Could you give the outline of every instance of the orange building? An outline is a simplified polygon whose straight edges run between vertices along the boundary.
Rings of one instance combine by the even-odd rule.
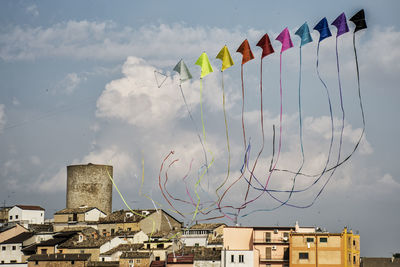
[[[290,267],[311,267],[315,266],[328,267],[360,267],[360,236],[347,231],[345,227],[342,233],[328,233],[324,232],[310,233],[290,233]]]

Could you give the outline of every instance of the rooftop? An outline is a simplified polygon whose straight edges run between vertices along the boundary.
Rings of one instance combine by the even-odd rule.
[[[191,230],[195,230],[199,229],[204,230],[213,230],[223,225],[226,226],[226,224],[222,223],[204,223],[202,224],[196,224],[190,227],[189,229]]]
[[[116,252],[120,251],[124,252],[129,251],[135,251],[143,247],[143,244],[121,244],[116,247],[112,249],[101,254],[102,255],[111,255],[115,253]]]
[[[150,209],[148,210],[134,210],[134,213],[128,210],[121,210],[115,211],[103,218],[99,218],[99,223],[103,224],[114,223],[124,222],[127,223],[135,223],[141,221],[141,220],[155,212],[155,210],[154,209]],[[142,212],[149,212],[149,214],[145,215],[143,214],[142,216]]]
[[[33,255],[27,259],[29,260],[27,261],[86,261],[90,258],[91,254],[35,254],[37,255]]]
[[[33,236],[35,234],[31,232],[24,232],[19,234],[18,235],[6,240],[1,243],[0,244],[9,244],[22,243],[26,240]]]
[[[99,209],[95,207],[83,207],[81,208],[66,208],[56,212],[55,214],[71,214],[75,213],[79,214],[88,212],[89,211],[95,209]]]
[[[111,237],[107,237],[99,236],[96,238],[91,238],[85,239],[79,242],[79,236],[75,236],[60,245],[59,244],[59,248],[98,248],[110,240],[111,240]]]
[[[42,210],[44,211],[45,209],[39,206],[27,205],[16,205],[13,207],[17,207],[23,210]]]
[[[146,258],[150,258],[151,254],[152,253],[146,252],[142,252],[131,251],[127,252],[123,252],[120,258],[131,259]]]

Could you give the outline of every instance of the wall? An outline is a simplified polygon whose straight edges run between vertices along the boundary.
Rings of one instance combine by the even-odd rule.
[[[83,261],[75,261],[74,264],[71,264],[71,261],[39,261],[37,265],[36,265],[34,261],[28,263],[28,267],[83,267],[87,266],[87,262]]]
[[[79,248],[75,249],[71,248],[62,248],[63,252],[63,254],[91,254],[90,261],[99,261],[99,257],[100,251],[99,253],[99,248]]]
[[[19,263],[22,262],[22,258],[23,254],[21,251],[22,246],[21,243],[17,243],[13,244],[2,244],[0,247],[1,247],[0,252],[0,262],[4,261],[4,263],[10,263],[10,261],[15,260]],[[11,249],[15,246],[15,250]],[[5,247],[5,250],[2,249]]]
[[[98,224],[97,226],[99,233],[99,234],[103,236],[104,230],[107,234],[108,237],[111,233],[111,229],[114,229],[114,233],[115,233],[120,230],[127,231],[128,231],[128,228],[130,228],[130,231],[138,231],[140,230],[139,223],[110,223],[104,224],[106,223],[100,223],[102,224]]]
[[[221,261],[196,261],[195,259],[193,266],[196,267],[221,267],[222,265],[221,266]]]
[[[103,165],[87,164],[89,165],[75,165],[67,166],[67,208],[78,208],[82,206],[96,207],[107,214],[111,213],[112,209],[112,183],[109,177],[113,175],[113,166]]]
[[[224,240],[223,242],[224,246],[223,244],[224,249],[229,250],[252,250],[253,248],[253,229],[251,228],[239,227],[225,227],[223,231]]]
[[[23,210],[20,208],[16,206],[15,206],[9,210],[9,222],[17,222],[21,221],[33,224],[44,224],[44,210]],[[16,215],[18,215],[18,219],[16,219]],[[12,215],[12,219],[10,219],[11,217]]]
[[[146,267],[150,266],[150,259],[142,258],[140,259],[120,259],[120,267],[129,267],[129,261],[132,260],[134,261],[134,265],[132,266],[139,267]]]
[[[224,251],[223,249],[221,256],[221,264],[222,266],[231,267],[242,267],[259,266],[258,263],[258,257],[254,257],[254,251],[243,250],[228,250]],[[243,255],[244,260],[242,261],[244,262],[239,262],[239,255]],[[234,260],[235,261],[230,260],[233,254]],[[254,259],[257,258],[257,261]]]

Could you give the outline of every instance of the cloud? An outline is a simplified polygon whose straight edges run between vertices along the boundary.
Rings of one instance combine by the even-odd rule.
[[[39,13],[37,5],[33,4],[34,5],[31,5],[27,7],[26,7],[25,11],[26,13],[31,15],[35,17],[39,16]]]
[[[2,104],[0,104],[0,133],[2,132],[6,123],[6,121],[5,106]]]
[[[80,84],[81,82],[86,80],[86,77],[81,77],[76,73],[70,73],[66,75],[64,79],[62,79],[55,87],[55,91],[53,92],[61,92],[61,93],[69,95],[73,93]]]
[[[130,55],[145,57],[150,59],[167,60],[171,63],[171,55],[175,55],[192,58],[194,54],[200,54],[206,46],[208,51],[216,54],[223,44],[237,44],[247,34],[237,30],[230,30],[221,28],[191,27],[181,24],[168,25],[164,24],[145,26],[136,29],[129,27],[120,27],[111,21],[99,22],[84,21],[69,21],[53,25],[47,28],[24,26],[16,26],[9,31],[0,34],[0,58],[7,61],[24,60],[30,60],[38,58],[49,58],[56,57],[80,59],[115,60],[121,60]],[[250,29],[248,34],[253,35],[257,31]]]
[[[110,165],[114,166],[113,172],[113,176],[116,181],[120,182],[127,178],[132,177],[138,170],[130,155],[126,153],[121,149],[116,146],[111,146],[107,148],[101,148],[90,153],[80,159],[75,159],[68,165],[83,164],[89,164],[87,163]],[[42,173],[36,180],[33,185],[35,189],[41,192],[61,192],[66,190],[66,181],[67,177],[66,166],[63,166],[54,174],[50,176],[46,173]]]

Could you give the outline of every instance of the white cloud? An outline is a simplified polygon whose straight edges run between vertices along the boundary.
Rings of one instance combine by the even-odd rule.
[[[96,150],[83,157],[80,159],[75,159],[68,165],[82,164],[86,164],[90,163],[97,164],[111,165],[114,167],[113,172],[113,178],[118,182],[123,181],[130,177],[134,177],[134,174],[138,172],[135,162],[132,160],[131,156],[116,146],[112,146],[107,148]],[[62,166],[57,172],[57,173],[49,177],[48,174],[43,173],[34,183],[34,187],[41,192],[57,192],[66,190],[66,181],[67,177],[66,166]]]
[[[39,15],[39,11],[37,5],[33,4],[34,5],[31,5],[27,7],[26,8],[25,10],[27,14],[29,14],[35,17],[37,17]]]
[[[6,123],[6,121],[5,106],[2,104],[0,104],[0,133],[2,132]]]
[[[86,80],[86,77],[81,77],[76,73],[70,73],[68,74],[67,74],[63,80],[62,80],[56,85],[55,90],[56,92],[60,92],[64,94],[68,94],[68,95],[73,93],[82,81]]]

